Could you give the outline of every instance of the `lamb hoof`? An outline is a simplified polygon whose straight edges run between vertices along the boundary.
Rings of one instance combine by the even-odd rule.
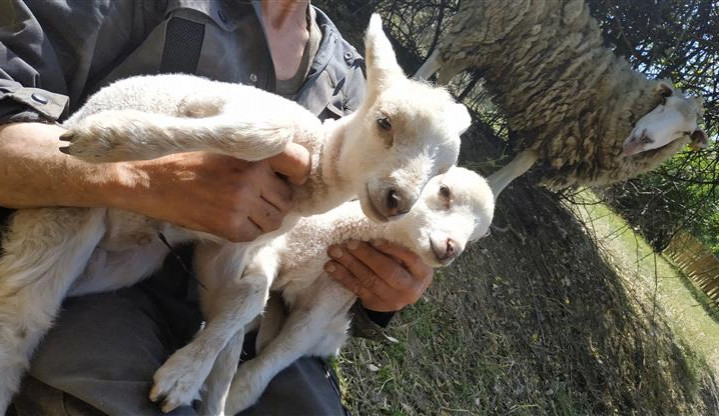
[[[192,401],[199,397],[198,394],[203,381],[201,378],[196,376],[197,372],[193,362],[187,363],[180,359],[174,361],[172,356],[154,375],[154,385],[149,396],[150,400],[154,402],[161,402],[161,409],[164,413],[168,413],[182,405],[190,405]]]
[[[100,134],[92,129],[88,129],[85,131],[74,129],[60,136],[60,140],[70,143],[68,146],[59,148],[61,152],[85,161],[97,163],[110,161],[114,158],[111,151],[112,148]]]
[[[68,131],[64,133],[59,137],[59,140],[67,142],[71,142],[73,141],[75,137],[75,133],[72,131]]]

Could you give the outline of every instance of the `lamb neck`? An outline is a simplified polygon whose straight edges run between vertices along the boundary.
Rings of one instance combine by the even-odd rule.
[[[324,133],[324,140],[310,149],[312,161],[312,166],[307,182],[301,186],[294,187],[295,202],[294,211],[302,216],[308,216],[323,213],[356,196],[356,190],[352,188],[353,181],[349,178],[339,165],[338,160],[343,145],[347,137],[346,133],[352,126],[354,115],[350,115],[338,120],[327,120],[323,125]]]

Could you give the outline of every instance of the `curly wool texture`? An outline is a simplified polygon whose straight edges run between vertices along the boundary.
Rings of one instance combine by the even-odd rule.
[[[577,185],[601,185],[624,180],[654,169],[677,152],[689,139],[678,139],[661,148],[630,156],[623,156],[622,145],[637,121],[660,103],[661,97],[654,91],[658,81],[648,79],[642,74],[631,69],[628,63],[603,46],[601,32],[583,0],[548,0],[464,1],[454,19],[450,34],[440,46],[440,83],[446,83],[457,73],[469,67],[475,67],[482,71],[487,89],[507,115],[509,127],[522,138],[519,149],[534,149],[545,166],[540,182],[552,190]]]

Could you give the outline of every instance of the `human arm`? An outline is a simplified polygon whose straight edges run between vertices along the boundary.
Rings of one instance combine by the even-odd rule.
[[[57,137],[66,130],[58,126],[39,123],[17,123],[0,126],[0,206],[19,208],[47,206],[106,206],[133,211],[189,228],[214,234],[236,241],[250,241],[262,233],[276,229],[291,206],[291,190],[283,180],[276,176],[275,172],[290,176],[294,182],[302,182],[308,169],[309,159],[306,149],[293,144],[280,156],[266,161],[251,163],[225,156],[203,153],[185,153],[149,161],[107,164],[89,164],[60,153]]]

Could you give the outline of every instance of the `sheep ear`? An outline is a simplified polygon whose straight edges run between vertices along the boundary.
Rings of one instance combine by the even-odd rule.
[[[463,134],[470,126],[472,121],[469,112],[466,107],[466,106],[460,103],[453,103],[450,109],[450,121],[455,129],[456,128],[459,135]]]
[[[673,95],[674,93],[674,89],[673,85],[669,82],[664,80],[660,80],[662,81],[659,81],[655,88],[655,92],[659,95],[663,96],[664,97],[669,97]]]
[[[365,40],[365,50],[367,69],[368,86],[371,93],[377,93],[387,87],[394,77],[406,77],[398,64],[391,44],[382,29],[382,22],[379,14],[373,14],[370,21]]]
[[[709,140],[707,134],[701,129],[697,129],[692,132],[690,136],[691,144],[690,144],[693,149],[697,150],[700,148],[705,148],[709,146]]]

